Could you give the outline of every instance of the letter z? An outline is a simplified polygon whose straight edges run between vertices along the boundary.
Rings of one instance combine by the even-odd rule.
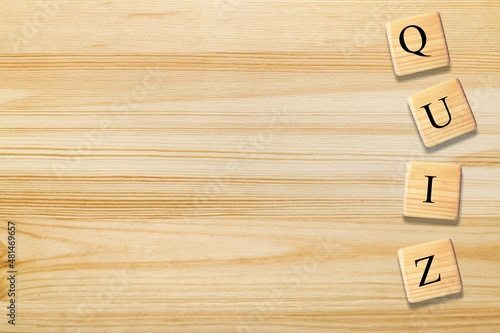
[[[437,282],[441,281],[441,277],[440,274],[439,274],[437,279],[433,281],[429,282],[426,282],[426,279],[433,261],[434,255],[432,255],[427,257],[426,257],[415,260],[415,266],[417,267],[419,261],[423,260],[428,259],[427,264],[424,271],[423,275],[420,282],[419,287],[420,287],[431,284]]]

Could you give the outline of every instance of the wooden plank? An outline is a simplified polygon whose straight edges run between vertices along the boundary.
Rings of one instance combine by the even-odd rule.
[[[0,29],[7,38],[0,39],[0,235],[2,263],[0,332],[322,332],[383,331],[388,332],[497,331],[500,327],[499,179],[500,175],[498,96],[500,81],[499,3],[495,1],[462,2],[288,1],[81,1],[46,1],[46,10],[39,2],[26,0],[2,4]],[[409,95],[456,76],[460,79],[478,124],[478,134],[466,135],[434,150],[423,147],[406,101]],[[463,283],[464,294],[410,306],[407,302],[396,255],[399,248],[445,238],[453,239]],[[463,165],[463,179],[459,222],[406,221],[402,215],[405,169],[407,161],[449,162]],[[385,32],[385,22],[431,11],[441,12],[452,66],[397,79],[394,75]],[[6,258],[8,221],[16,222],[17,326],[7,324],[8,291]]]

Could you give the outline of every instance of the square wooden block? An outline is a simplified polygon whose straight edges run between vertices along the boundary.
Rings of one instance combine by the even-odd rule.
[[[453,245],[451,239],[444,239],[436,241],[403,248],[398,251],[399,262],[404,282],[407,298],[410,303],[414,303],[462,292],[462,283]]]
[[[401,76],[449,65],[450,60],[443,28],[440,15],[437,11],[431,13],[402,19],[386,23],[386,28],[393,65],[396,75]]]
[[[406,172],[406,178],[403,208],[403,215],[409,217],[415,217],[456,220],[459,214],[461,183],[461,166],[454,164],[421,162],[408,162]]]
[[[408,102],[423,142],[426,147],[432,147],[456,137],[475,130],[477,126],[475,119],[459,79],[452,79],[445,82],[429,88],[408,97]]]

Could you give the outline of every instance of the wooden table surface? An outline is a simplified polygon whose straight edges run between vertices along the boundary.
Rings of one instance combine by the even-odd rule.
[[[259,1],[251,0],[143,1],[4,1],[0,10],[0,180],[1,332],[444,332],[500,332],[500,3],[496,1]],[[477,132],[430,150],[423,147],[406,101],[408,95],[454,77],[461,79],[478,124]],[[410,306],[406,299],[397,257],[398,248],[449,237],[454,243],[465,291],[460,295]],[[451,66],[401,78],[394,76],[384,26],[387,21],[436,10],[441,13],[451,58]],[[457,222],[402,218],[405,165],[409,161],[457,162],[463,166],[461,213]],[[7,221],[16,224],[16,326],[7,324],[8,289],[7,272]]]

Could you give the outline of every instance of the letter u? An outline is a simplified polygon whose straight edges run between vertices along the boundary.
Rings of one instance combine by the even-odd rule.
[[[444,105],[448,115],[448,121],[443,125],[438,125],[435,120],[431,112],[430,107],[431,103],[428,104],[421,107],[422,108],[424,108],[427,114],[432,125],[433,126],[436,128],[442,128],[447,126],[451,122],[452,118],[448,107],[445,99],[448,97],[446,96],[438,100],[443,102]]]

